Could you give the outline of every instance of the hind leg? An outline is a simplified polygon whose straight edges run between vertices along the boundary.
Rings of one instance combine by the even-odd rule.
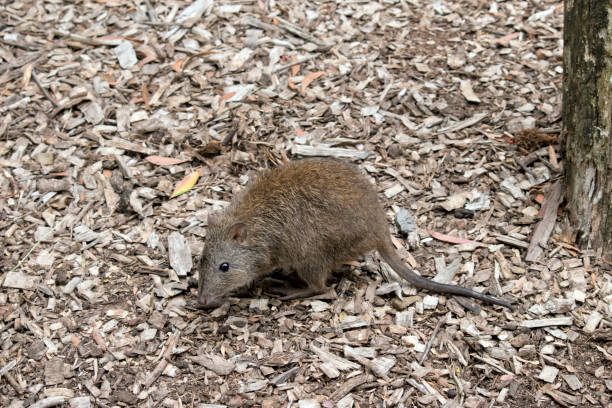
[[[307,287],[302,289],[291,289],[285,292],[285,296],[280,299],[284,300],[288,300],[300,298],[304,298],[319,295],[325,293],[327,290],[326,283],[330,269],[326,267],[318,267],[308,266],[310,267],[298,268],[296,271],[298,275],[307,285]]]

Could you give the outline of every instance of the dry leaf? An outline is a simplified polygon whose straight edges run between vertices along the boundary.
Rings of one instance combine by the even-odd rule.
[[[300,69],[300,64],[297,64],[291,67],[291,75],[292,77],[295,76],[299,73]],[[295,55],[291,57],[292,62],[293,62],[297,61],[297,57]]]
[[[177,72],[179,72],[190,63],[192,59],[203,56],[207,55],[214,54],[214,52],[209,50],[207,51],[203,51],[189,56],[178,60],[173,63],[173,69]]]
[[[141,67],[149,62],[155,61],[159,58],[157,58],[157,54],[154,49],[154,48],[148,45],[143,44],[135,50],[137,51],[145,56],[142,60],[138,62],[137,66]]]
[[[471,240],[448,235],[439,233],[434,231],[428,230],[429,234],[434,238],[441,241],[456,244],[473,244],[479,246],[486,247],[486,244]]]
[[[495,40],[495,43],[501,46],[507,46],[510,40],[517,39],[520,35],[519,31],[505,36],[499,38]]]
[[[227,100],[229,99],[237,93],[235,92],[229,92],[227,93],[223,95],[222,95],[221,99],[223,100]]]
[[[181,159],[158,156],[152,155],[147,157],[146,156],[145,160],[153,164],[155,164],[161,166],[170,166],[188,162],[191,160],[189,159]]]
[[[71,337],[71,343],[72,343],[74,347],[78,347],[81,342],[81,341],[77,336],[73,335]]]
[[[114,70],[112,67],[109,71],[100,75],[102,79],[103,79],[107,82],[112,86],[116,86],[116,81],[113,75],[114,71]]]
[[[147,87],[147,82],[143,83],[141,90],[142,94],[142,98],[145,104],[146,109],[149,110],[150,108],[150,96]]]
[[[314,81],[323,75],[324,75],[324,71],[318,71],[306,75],[303,79],[301,83],[301,93],[303,94],[308,86]]]
[[[24,69],[22,77],[22,87],[25,88],[29,85],[33,69],[33,64],[29,64],[24,67]]]
[[[170,198],[174,198],[190,190],[194,186],[198,179],[200,175],[200,171],[194,171],[183,178],[178,184],[175,189]]]
[[[544,195],[540,193],[534,197],[534,201],[538,203],[538,204],[542,204],[544,201]]]
[[[183,64],[186,59],[187,58],[183,58],[176,60],[172,65],[172,66],[175,72],[177,72],[177,73],[181,71],[182,67]]]

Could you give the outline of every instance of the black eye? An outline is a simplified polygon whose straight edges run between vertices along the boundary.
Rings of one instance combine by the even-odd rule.
[[[227,272],[229,269],[229,264],[226,262],[223,263],[219,265],[219,270],[221,270],[223,272]]]

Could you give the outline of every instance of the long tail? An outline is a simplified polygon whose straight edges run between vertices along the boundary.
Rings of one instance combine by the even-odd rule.
[[[450,294],[474,298],[492,304],[503,306],[511,310],[513,309],[509,303],[491,296],[480,293],[464,287],[440,283],[427,279],[416,274],[406,266],[397,254],[389,240],[382,248],[377,249],[385,261],[403,278],[417,288],[426,290],[437,293]]]

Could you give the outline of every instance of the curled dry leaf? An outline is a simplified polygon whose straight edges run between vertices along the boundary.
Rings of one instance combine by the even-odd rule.
[[[147,157],[146,156],[145,160],[153,164],[155,164],[161,166],[170,166],[188,162],[191,160],[189,159],[180,159],[160,156],[152,155]]]
[[[184,69],[183,68],[187,66],[192,59],[197,58],[202,56],[214,54],[214,52],[209,50],[205,51],[202,51],[184,58],[179,59],[174,62],[172,66],[175,72],[180,72]]]
[[[324,75],[324,71],[318,71],[306,75],[303,79],[301,83],[301,93],[303,94],[308,86],[314,81],[323,75]]]
[[[187,58],[183,58],[176,60],[172,65],[174,71],[178,73],[179,72],[181,71],[183,64],[186,59]]]
[[[190,190],[194,186],[197,181],[199,177],[200,173],[199,171],[194,171],[183,178],[178,184],[175,189],[170,198],[174,198]]]

